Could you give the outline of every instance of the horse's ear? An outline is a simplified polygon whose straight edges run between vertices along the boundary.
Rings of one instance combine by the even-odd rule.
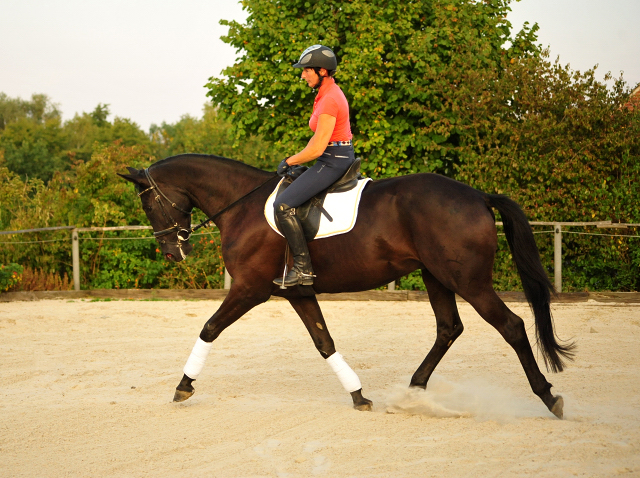
[[[145,178],[142,170],[138,170],[131,167],[126,167],[131,174],[124,174],[116,173],[121,177],[126,180],[132,182],[137,185],[140,185]]]

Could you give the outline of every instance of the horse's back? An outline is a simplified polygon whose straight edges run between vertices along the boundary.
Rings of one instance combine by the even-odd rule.
[[[487,206],[484,193],[465,184],[437,174],[429,173],[422,173],[375,181],[366,188],[363,195],[361,212],[367,209],[373,210],[376,215],[384,211],[384,215],[406,220],[411,217],[411,225],[418,225],[424,223],[422,219],[437,223],[437,227],[445,227],[454,228],[461,227],[474,228],[478,226],[484,227],[488,224],[494,225],[494,216]]]
[[[346,234],[310,243],[311,254],[318,264],[318,287],[322,291],[350,290],[353,285],[364,289],[377,287],[419,268],[427,268],[444,283],[452,287],[455,280],[452,276],[457,268],[454,263],[479,254],[492,258],[497,244],[495,221],[485,202],[485,194],[459,182],[434,174],[416,174],[374,181],[365,187],[360,204],[357,222],[352,231]],[[342,270],[356,270],[362,273],[356,284],[344,274],[337,274],[334,268]],[[335,262],[335,251],[358,251],[351,254],[341,254],[340,261]],[[331,284],[324,284],[325,266],[332,279]]]

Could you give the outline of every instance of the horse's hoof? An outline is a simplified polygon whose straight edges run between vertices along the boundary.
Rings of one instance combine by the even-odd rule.
[[[352,398],[354,406],[354,409],[361,411],[372,411],[373,402],[367,399],[362,396],[362,388],[356,391],[351,393]]]
[[[173,400],[173,402],[182,402],[186,400],[192,396],[195,392],[195,390],[187,391],[181,391],[183,390],[176,389],[175,394]]]
[[[372,401],[365,399],[364,398],[364,403],[354,404],[354,409],[361,411],[371,411],[373,405]]]
[[[554,401],[552,407],[551,405],[550,410],[554,415],[560,419],[563,419],[563,410],[564,402],[562,396],[557,395],[559,396],[554,397]]]

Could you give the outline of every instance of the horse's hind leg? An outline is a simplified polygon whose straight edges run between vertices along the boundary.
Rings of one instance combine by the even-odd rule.
[[[524,370],[533,392],[542,400],[551,412],[559,418],[563,418],[563,401],[561,396],[553,396],[550,390],[552,386],[541,372],[536,361],[527,336],[523,320],[511,311],[497,295],[492,288],[472,297],[464,297],[486,321],[494,327],[512,347],[516,353]]]
[[[434,311],[437,324],[437,336],[434,345],[422,363],[412,377],[410,386],[425,388],[432,373],[440,361],[456,339],[460,336],[463,331],[463,326],[459,316],[455,300],[455,293],[443,286],[430,272],[425,269],[422,274],[428,293],[431,305]]]
[[[289,301],[302,320],[310,335],[318,351],[331,367],[337,375],[345,390],[350,393],[352,398],[355,410],[368,411],[372,409],[372,402],[362,396],[362,388],[358,377],[336,350],[315,296],[288,299]]]

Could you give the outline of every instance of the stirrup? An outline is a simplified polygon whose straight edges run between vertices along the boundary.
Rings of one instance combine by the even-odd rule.
[[[294,268],[287,272],[285,267],[285,272],[282,277],[279,277],[273,280],[273,283],[277,285],[282,289],[293,286],[297,285],[301,285],[308,286],[313,285],[313,279],[317,276],[311,273],[306,273],[298,270]]]

